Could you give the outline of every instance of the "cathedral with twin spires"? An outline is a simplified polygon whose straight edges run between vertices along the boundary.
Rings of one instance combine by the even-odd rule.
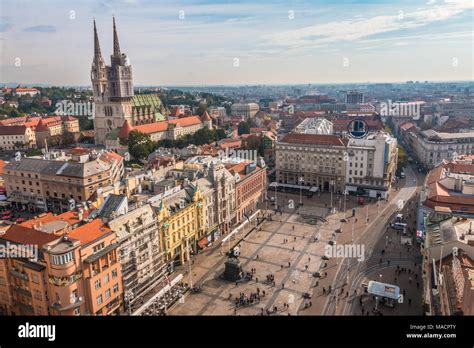
[[[121,52],[115,20],[113,17],[113,53],[111,56],[111,64],[107,66],[102,55],[95,20],[94,21],[94,55],[91,72],[91,77],[95,107],[94,124],[96,144],[106,145],[106,139],[113,140],[125,123],[134,126],[152,123],[164,120],[162,113],[163,107],[158,96],[150,94],[134,96],[134,92],[132,72],[132,67],[129,63],[126,54]]]

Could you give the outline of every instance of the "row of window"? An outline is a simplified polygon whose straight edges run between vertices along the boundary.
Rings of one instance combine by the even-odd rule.
[[[103,297],[101,293],[98,297],[97,295],[96,301],[97,305],[101,305],[103,302]],[[105,298],[106,300],[110,298],[111,296],[111,289],[107,289],[105,292]],[[115,284],[112,289],[112,290],[114,294],[118,292],[119,290],[119,285],[117,284]]]

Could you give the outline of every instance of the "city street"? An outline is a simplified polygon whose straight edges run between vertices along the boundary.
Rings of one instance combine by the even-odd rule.
[[[404,186],[397,191],[395,196],[380,211],[374,218],[369,218],[369,223],[354,236],[354,243],[365,245],[365,259],[362,263],[352,258],[337,260],[337,275],[331,285],[332,289],[331,295],[326,297],[326,302],[322,314],[328,315],[335,314],[361,314],[361,310],[351,305],[360,303],[353,300],[363,291],[362,284],[367,284],[369,280],[374,280],[393,284],[395,279],[395,272],[397,266],[414,270],[415,263],[420,264],[419,252],[413,247],[409,251],[406,247],[401,245],[401,239],[399,234],[387,226],[396,213],[404,213],[405,216],[414,210],[407,202],[415,194],[422,182],[411,168],[406,168],[407,177],[404,181]],[[403,273],[394,284],[401,287],[401,291],[406,290],[408,279],[416,277]],[[400,312],[400,305],[395,310],[387,313],[396,314],[421,314],[414,307]],[[416,297],[416,288],[413,294],[410,290],[410,297]],[[412,214],[412,231],[414,228],[414,214]],[[344,227],[350,229],[351,220]],[[410,285],[416,286],[416,282],[412,281]],[[359,218],[359,222],[366,220]],[[364,296],[366,302],[368,296]]]

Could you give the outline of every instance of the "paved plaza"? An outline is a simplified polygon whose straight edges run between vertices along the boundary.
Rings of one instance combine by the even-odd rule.
[[[225,254],[229,249],[227,245],[223,249],[222,255],[219,246],[210,252],[199,255],[192,266],[194,284],[202,286],[202,292],[195,294],[188,293],[184,300],[178,303],[170,310],[169,314],[174,315],[259,315],[267,310],[273,311],[275,306],[279,315],[297,315],[299,311],[304,305],[304,301],[309,302],[302,297],[304,293],[312,294],[312,288],[317,279],[311,274],[320,270],[325,245],[332,239],[334,231],[340,224],[336,218],[329,218],[328,222],[320,222],[316,225],[301,222],[301,217],[296,213],[273,213],[271,217],[273,221],[266,221],[260,225],[240,243],[240,259],[244,272],[250,272],[254,268],[253,280],[237,284],[220,278],[224,270]],[[258,288],[260,295],[260,300],[250,305],[236,308],[235,303],[235,297],[244,294],[256,293]],[[270,274],[274,275],[275,286],[266,282],[266,277]],[[243,237],[250,229],[246,228],[236,240]]]

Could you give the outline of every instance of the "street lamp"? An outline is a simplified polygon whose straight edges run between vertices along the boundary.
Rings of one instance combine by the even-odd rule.
[[[300,184],[300,200],[299,204],[302,205],[302,187],[304,180],[304,178],[303,177],[299,177],[299,180],[298,180]]]
[[[333,193],[334,185],[334,181],[332,178],[330,181],[330,185],[331,201],[330,206],[332,210],[333,207]],[[332,190],[331,188],[332,186]]]
[[[369,221],[368,214],[368,207],[369,207],[367,204],[366,211],[366,225],[368,225],[368,219]]]
[[[275,211],[279,210],[278,209],[277,198],[277,191],[278,183],[279,182],[275,181]]]
[[[346,219],[346,203],[347,197],[346,199],[347,192],[347,188],[344,188],[344,219]]]

